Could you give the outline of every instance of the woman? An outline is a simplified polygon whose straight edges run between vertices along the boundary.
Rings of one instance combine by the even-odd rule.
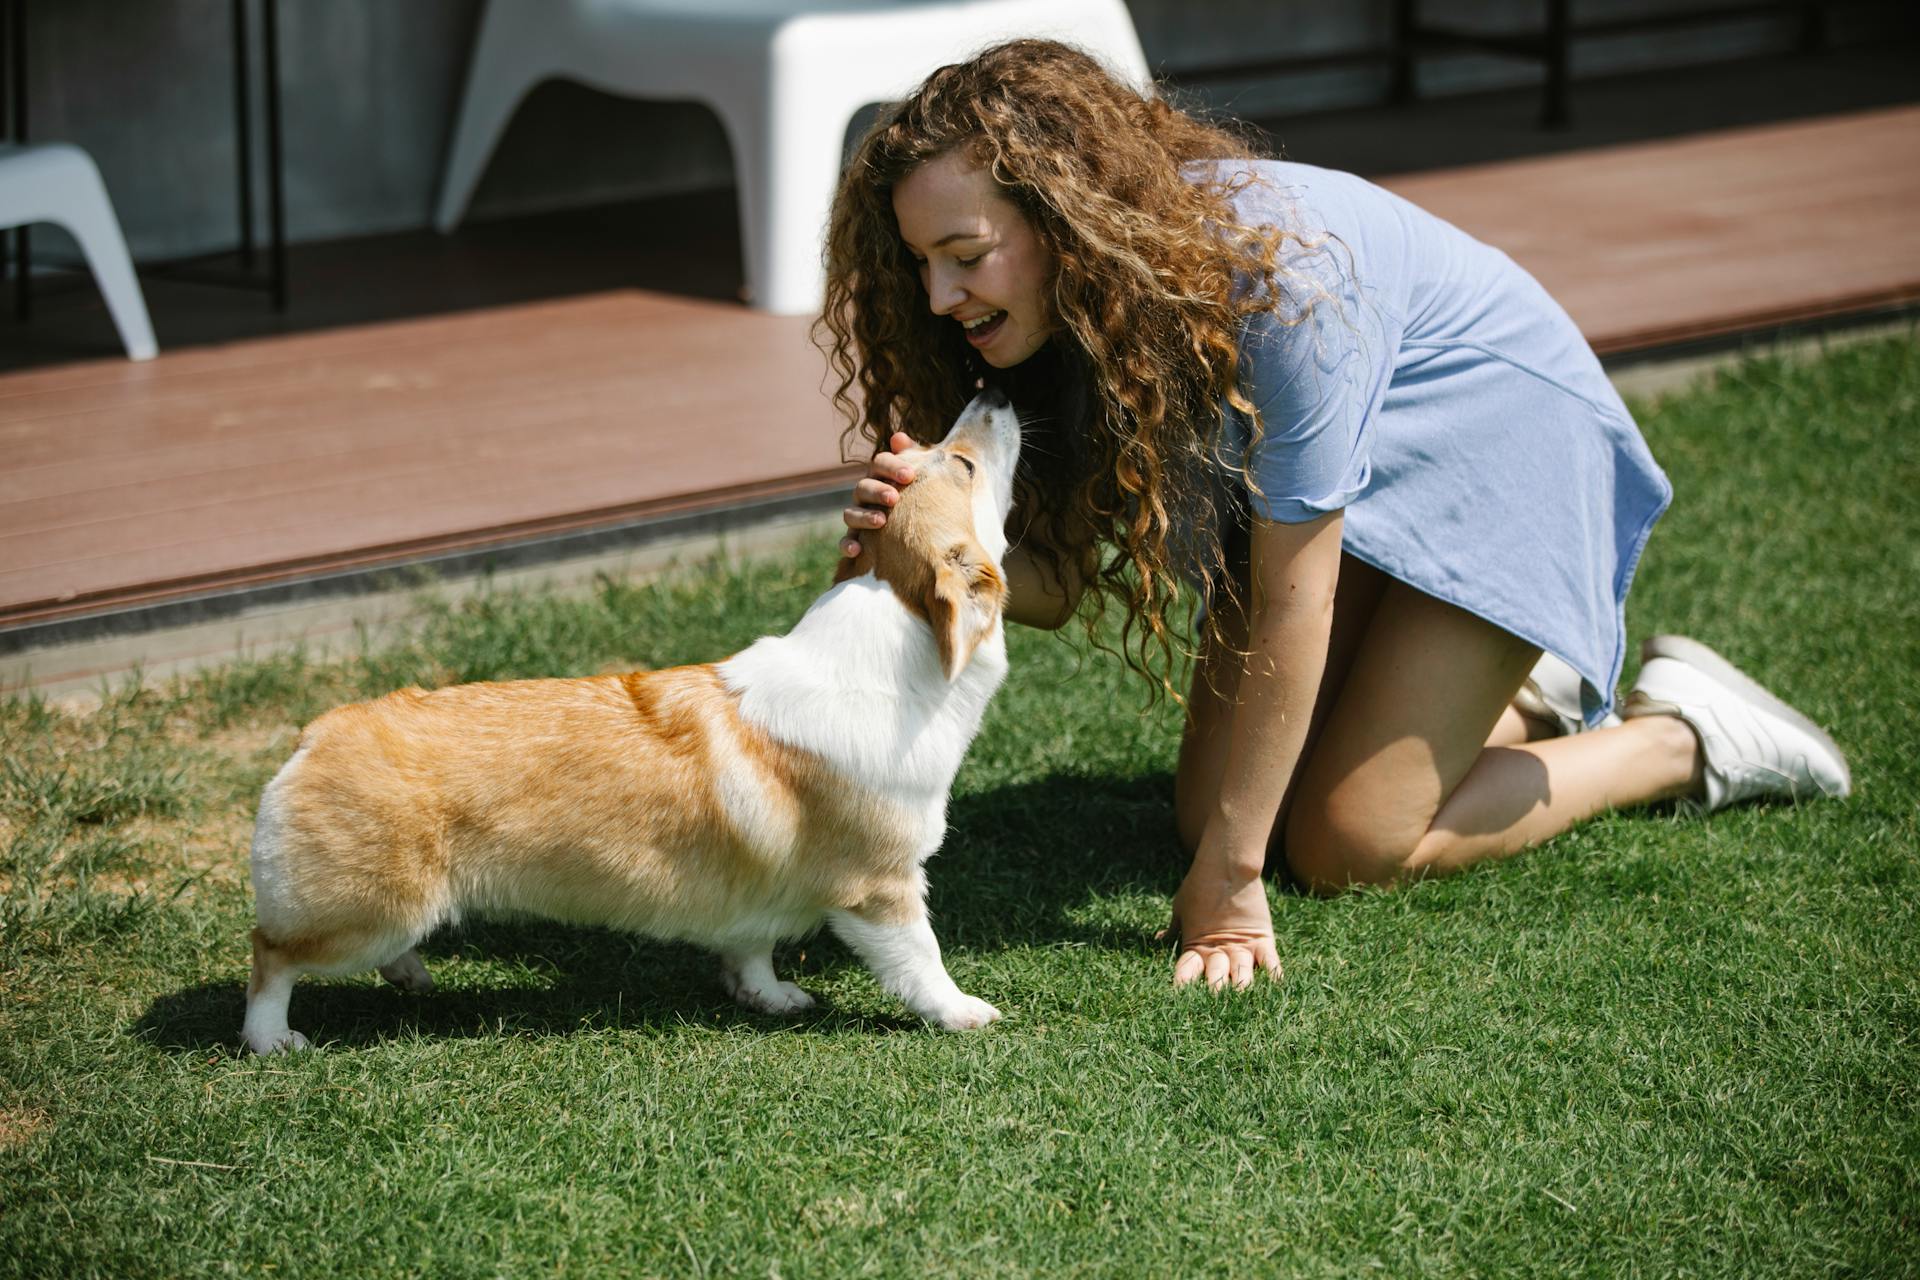
[[[1164,682],[1176,648],[1171,612],[1187,584],[1198,596],[1198,647],[1174,792],[1178,829],[1192,861],[1173,903],[1181,944],[1174,981],[1242,985],[1279,965],[1261,874],[1271,852],[1315,892],[1441,873],[1526,848],[1603,809],[1688,797],[1711,808],[1760,795],[1847,794],[1846,761],[1822,732],[1704,647],[1672,636],[1654,641],[1620,720],[1610,710],[1624,655],[1623,602],[1638,556],[1671,491],[1620,400],[1567,315],[1507,257],[1359,178],[1306,166],[1247,159],[1243,142],[1136,92],[1070,46],[1018,40],[941,70],[876,124],[854,153],[832,212],[822,341],[840,378],[836,401],[880,449],[847,514],[850,555],[911,479],[895,452],[939,435],[982,378],[1011,392],[1028,431],[1007,573],[1015,621],[1057,628],[1087,599],[1124,608],[1127,661]]]

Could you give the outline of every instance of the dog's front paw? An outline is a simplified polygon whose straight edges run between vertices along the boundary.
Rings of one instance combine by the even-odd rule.
[[[998,1009],[984,1001],[961,993],[957,998],[928,1019],[943,1029],[957,1031],[979,1029],[1001,1019],[1002,1015]]]

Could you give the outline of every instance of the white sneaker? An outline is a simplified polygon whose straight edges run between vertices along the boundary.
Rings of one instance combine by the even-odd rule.
[[[1778,796],[1804,800],[1820,796],[1845,797],[1851,790],[1850,770],[1841,749],[1813,721],[1780,700],[1706,645],[1681,636],[1656,636],[1643,643],[1643,666],[1626,700],[1623,714],[1629,718],[1657,714],[1676,715],[1689,724],[1700,738],[1705,762],[1705,809],[1710,812],[1741,801]]]
[[[1572,667],[1551,653],[1544,652],[1513,699],[1513,707],[1523,715],[1552,727],[1557,737],[1589,731],[1584,716],[1581,678]],[[1619,725],[1620,717],[1610,712],[1597,727],[1602,728]]]

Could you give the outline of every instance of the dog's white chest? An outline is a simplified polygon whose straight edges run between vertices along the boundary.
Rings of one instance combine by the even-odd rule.
[[[989,700],[1006,673],[1005,639],[997,626],[956,680],[947,680],[925,623],[908,611],[884,584],[866,576],[845,581],[823,596],[787,636],[764,638],[719,667],[722,681],[739,696],[742,719],[784,745],[818,755],[849,781],[901,804],[910,811],[933,810],[935,826],[943,826],[946,794]]]

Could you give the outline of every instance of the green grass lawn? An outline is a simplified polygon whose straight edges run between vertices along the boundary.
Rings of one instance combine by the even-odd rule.
[[[250,919],[245,863],[252,804],[304,722],[331,704],[398,686],[711,660],[790,623],[827,581],[834,551],[648,588],[608,582],[592,599],[495,597],[430,612],[417,643],[330,664],[287,658],[236,665],[163,690],[118,689],[88,715],[29,702],[0,705],[0,1275],[965,1275],[1916,1274],[1920,1259],[1920,341],[1854,347],[1807,365],[1751,363],[1708,390],[1644,409],[1644,428],[1680,495],[1648,551],[1628,619],[1635,636],[1681,630],[1716,645],[1829,727],[1852,755],[1857,792],[1850,802],[1752,808],[1704,820],[1669,811],[1606,816],[1517,860],[1407,889],[1321,901],[1274,891],[1284,982],[1229,998],[1169,989],[1170,951],[1153,941],[1181,873],[1169,810],[1178,710],[1144,710],[1139,681],[1071,639],[1015,633],[1012,674],[959,778],[946,847],[930,868],[936,924],[957,981],[1008,1015],[982,1035],[925,1031],[829,938],[786,947],[776,961],[825,1003],[799,1021],[754,1018],[725,1000],[702,954],[613,934],[528,922],[477,924],[424,946],[440,992],[407,997],[373,978],[300,985],[291,1021],[326,1048],[262,1061],[237,1054]]]

